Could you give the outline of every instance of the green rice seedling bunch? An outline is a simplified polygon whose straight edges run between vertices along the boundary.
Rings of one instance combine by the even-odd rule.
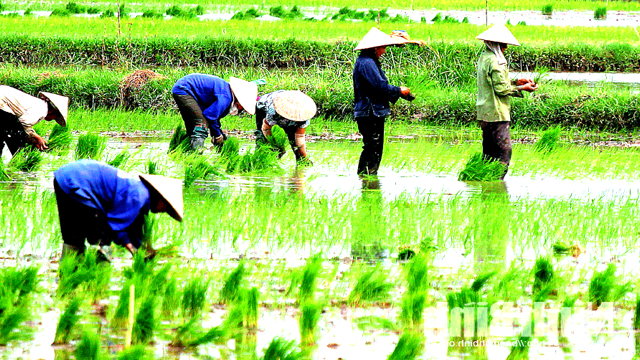
[[[257,172],[272,171],[278,169],[278,154],[272,151],[266,147],[262,146],[255,149],[254,152],[250,152],[244,155],[239,157],[237,165],[232,168],[237,172],[242,173]]]
[[[5,268],[0,272],[0,278],[2,281],[0,285],[0,296],[4,297],[9,295],[13,296],[13,303],[18,304],[26,300],[30,294],[36,292],[38,283],[37,275],[38,273],[38,268],[34,266],[30,267],[16,268],[11,267]]]
[[[29,304],[24,304],[18,305],[13,302],[10,297],[3,296],[0,300],[0,346],[5,346],[14,341],[26,340],[31,335],[29,329],[21,326],[21,325],[30,318]]]
[[[73,140],[70,127],[68,125],[63,127],[58,124],[55,124],[50,132],[47,144],[49,151],[58,151],[67,150],[72,146]]]
[[[144,216],[142,229],[141,240],[141,248],[145,249],[147,252],[153,249],[154,245],[155,235],[156,237],[155,231],[157,224],[157,219],[153,214],[148,214]]]
[[[568,338],[566,335],[568,332],[567,328],[568,318],[573,313],[573,309],[577,300],[578,300],[579,296],[568,296],[563,302],[561,306],[561,311],[558,315],[558,342],[564,353],[571,352],[569,345],[570,343]]]
[[[376,316],[363,316],[355,319],[354,321],[359,329],[362,331],[375,330],[386,330],[390,331],[395,332],[399,330],[398,326],[392,321],[388,319],[382,317]]]
[[[629,282],[621,284],[618,284],[618,280],[615,274],[616,270],[616,265],[611,262],[603,272],[595,272],[590,282],[588,289],[588,300],[593,303],[595,311],[599,308],[603,302],[614,302],[619,300],[632,290],[632,286]]]
[[[151,351],[147,350],[146,346],[142,345],[135,345],[124,350],[120,352],[117,356],[117,360],[151,360],[155,359]]]
[[[427,294],[424,292],[411,293],[409,292],[403,295],[400,317],[400,320],[406,329],[411,329],[418,330],[423,328],[424,320],[424,310],[426,306]]]
[[[594,19],[599,20],[603,20],[607,18],[607,8],[605,7],[598,7],[594,12]]]
[[[317,287],[317,279],[322,269],[322,257],[318,254],[307,259],[300,278],[298,297],[298,303],[301,304],[302,302],[315,299],[315,294]]]
[[[221,175],[217,168],[210,164],[207,159],[201,156],[193,156],[188,158],[185,162],[185,166],[184,183],[185,187],[190,187],[196,180],[201,179],[205,179],[212,175]]]
[[[280,155],[286,153],[287,147],[289,144],[288,138],[284,130],[280,126],[276,126],[272,128],[272,135],[266,137],[269,145],[272,150]]]
[[[183,324],[177,327],[173,334],[172,339],[168,346],[181,348],[187,346],[193,342],[196,337],[196,329],[201,319],[200,317],[193,317]]]
[[[189,281],[183,290],[182,305],[183,316],[188,317],[193,317],[202,313],[206,306],[207,298],[207,294],[209,286],[209,280],[200,277],[196,277]]]
[[[151,159],[150,158],[147,162],[147,173],[153,175],[159,174],[158,167],[158,163],[155,161]]]
[[[542,12],[541,10],[542,15],[551,17],[553,13],[553,5],[551,4],[547,4],[542,7]]]
[[[175,314],[176,310],[180,307],[181,301],[178,290],[177,285],[177,280],[174,278],[169,278],[165,286],[164,293],[162,297],[162,315],[166,318],[172,318]]]
[[[78,137],[78,141],[76,146],[75,155],[75,160],[84,159],[88,159],[99,160],[106,146],[107,138],[98,134],[88,133]]]
[[[4,161],[3,163],[1,156],[0,158],[0,181],[10,181],[11,179],[11,178],[5,169]]]
[[[457,309],[464,309],[470,306],[474,306],[474,314],[471,314],[472,319],[460,319],[461,329],[461,334],[456,336],[452,335],[451,339],[455,341],[465,338],[463,335],[465,332],[464,326],[468,324],[473,324],[474,334],[478,334],[478,315],[479,302],[483,302],[480,292],[487,283],[495,274],[495,272],[487,272],[479,275],[473,282],[470,287],[463,288],[458,292],[451,292],[446,295],[448,310],[449,324],[454,324],[452,312]],[[489,325],[491,319],[490,316],[487,320],[487,325]],[[490,307],[489,303],[486,307]],[[466,311],[463,315],[466,316]]]
[[[305,358],[304,354],[298,347],[294,341],[289,341],[285,339],[280,337],[276,337],[270,342],[268,346],[264,351],[264,353],[260,360],[301,360]]]
[[[59,265],[58,272],[60,278],[58,285],[58,296],[65,297],[81,287],[83,291],[91,294],[93,301],[105,294],[105,292],[111,279],[111,267],[106,264],[99,261],[96,249],[88,249],[80,256],[73,254],[66,254]]]
[[[534,281],[533,286],[533,292],[534,294],[538,293],[542,291],[550,285],[554,279],[554,271],[553,266],[549,258],[543,257],[539,257],[536,261],[533,268]]]
[[[220,302],[228,304],[237,300],[239,296],[244,283],[247,271],[246,270],[245,262],[241,261],[238,265],[229,275],[225,280],[222,288],[220,292]]]
[[[184,345],[187,346],[192,347],[214,342],[221,342],[231,338],[241,333],[243,328],[243,324],[246,318],[245,314],[246,308],[242,301],[237,301],[230,309],[227,313],[225,318],[222,324],[211,329],[201,336],[193,340],[184,341]],[[189,334],[191,330],[183,330],[183,334]]]
[[[38,169],[43,159],[42,153],[36,148],[31,146],[26,146],[15,153],[9,162],[9,167],[15,171],[20,171],[29,172],[34,171]]]
[[[252,289],[244,291],[242,295],[242,302],[245,309],[244,313],[243,326],[248,329],[257,329],[258,324],[259,312],[259,291],[255,286]]]
[[[101,344],[99,335],[97,333],[86,331],[83,335],[80,342],[77,346],[75,352],[75,356],[77,360],[99,360],[103,358],[103,355],[101,349]]]
[[[505,166],[499,162],[485,159],[482,153],[476,153],[470,157],[469,161],[466,163],[465,167],[460,173],[458,177],[458,181],[496,181],[501,179],[505,172]]]
[[[81,296],[77,296],[70,300],[59,320],[56,330],[54,342],[53,344],[56,345],[67,344],[70,339],[72,331],[76,326],[81,316],[78,313],[83,300]]]
[[[220,155],[228,159],[234,158],[239,156],[240,144],[238,137],[231,137],[224,141],[223,145],[220,149]]]
[[[393,352],[388,356],[387,360],[413,360],[418,358],[422,354],[424,347],[424,342],[423,338],[419,335],[415,333],[411,332],[405,332],[400,338]]]
[[[170,153],[175,152],[182,153],[191,152],[191,146],[190,139],[187,133],[182,124],[181,124],[176,127],[170,141],[169,148],[168,152]]]
[[[298,318],[301,342],[304,346],[310,346],[316,344],[315,335],[317,327],[322,311],[323,306],[319,303],[311,301],[307,301],[301,304],[299,318]]]
[[[533,319],[529,320],[524,327],[523,331],[518,337],[516,341],[514,342],[509,355],[508,354],[507,360],[522,360],[529,359],[530,341],[532,340],[532,336],[535,326]]]
[[[405,277],[408,285],[407,292],[413,294],[420,293],[426,291],[428,287],[428,278],[429,260],[428,256],[420,253],[412,258],[405,268]]]
[[[361,305],[365,302],[374,301],[387,301],[390,297],[390,292],[393,287],[393,285],[387,281],[387,275],[380,267],[376,267],[369,270],[365,270],[359,277],[355,285],[348,298],[348,302],[353,306],[357,306]]]
[[[133,328],[132,339],[133,343],[142,344],[147,344],[152,341],[157,325],[157,320],[155,314],[156,302],[154,296],[148,296],[142,304],[138,312],[135,317]]]
[[[127,148],[125,149],[119,153],[112,159],[107,162],[110,165],[118,168],[122,168],[128,161],[131,157],[131,155]]]
[[[534,146],[534,150],[539,153],[549,153],[553,152],[558,149],[559,145],[559,141],[562,130],[560,126],[556,126],[545,130],[540,138]]]

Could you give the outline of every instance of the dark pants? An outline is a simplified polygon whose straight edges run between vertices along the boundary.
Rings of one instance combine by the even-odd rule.
[[[483,142],[483,152],[484,158],[502,163],[505,167],[505,173],[502,178],[506,175],[512,154],[512,148],[510,136],[510,122],[506,121],[498,122],[490,122],[480,121],[480,126],[482,130]]]
[[[256,109],[255,117],[256,125],[256,129],[255,133],[256,137],[256,142],[259,146],[262,142],[262,144],[267,143],[266,137],[262,131],[262,125],[264,120],[266,116],[266,112],[260,109]],[[290,145],[295,155],[296,160],[300,160],[301,156],[295,143],[295,134],[298,128],[294,126],[284,126],[282,128],[286,134]]]
[[[0,110],[0,153],[1,155],[5,143],[13,155],[19,150],[26,146],[26,133],[22,125],[19,121],[18,117],[10,113]]]
[[[357,173],[360,175],[377,175],[383,153],[384,137],[384,131],[385,117],[380,117],[371,116],[356,118],[359,132],[363,135],[363,149],[359,161]]]
[[[177,105],[182,118],[184,122],[186,131],[188,136],[192,135],[194,127],[197,126],[201,126],[207,128],[206,124],[207,124],[206,120],[202,112],[202,110],[195,99],[189,95],[184,95],[172,94],[175,101]]]
[[[62,191],[57,181],[54,178],[54,187],[59,215],[61,232],[64,243],[75,247],[82,251],[85,247],[85,239],[92,245],[110,245],[114,235],[108,223],[105,215],[99,210],[85,205],[73,199]]]

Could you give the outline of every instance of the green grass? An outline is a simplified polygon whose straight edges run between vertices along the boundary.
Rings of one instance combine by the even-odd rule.
[[[8,164],[10,169],[16,171],[30,172],[38,169],[43,160],[43,156],[41,152],[37,149],[30,146],[26,146],[18,151],[11,159]]]
[[[70,300],[67,306],[61,316],[57,326],[53,345],[67,344],[70,339],[73,330],[76,326],[81,317],[78,313],[83,300],[79,295]]]
[[[73,142],[73,137],[69,126],[61,126],[57,124],[54,124],[49,136],[47,144],[49,151],[59,152],[60,151],[68,150],[71,146]]]
[[[193,317],[201,314],[205,309],[207,302],[207,296],[209,285],[209,281],[201,277],[195,277],[188,282],[185,286],[182,297],[182,312],[185,317]]]
[[[408,332],[403,334],[398,341],[398,342],[392,353],[388,356],[387,360],[413,360],[418,358],[422,354],[424,346],[424,340],[420,335]]]
[[[244,285],[246,281],[245,277],[246,277],[247,270],[245,266],[245,262],[240,262],[236,268],[229,274],[225,280],[222,288],[220,292],[220,302],[229,304],[237,300]]]
[[[75,155],[75,159],[87,159],[100,160],[108,139],[105,137],[97,134],[87,133],[78,137],[78,141],[76,146]]]
[[[543,132],[539,140],[535,144],[534,148],[537,152],[544,153],[549,153],[557,150],[560,145],[560,139],[562,131],[562,127],[556,126],[548,129]]]
[[[353,306],[359,306],[371,301],[387,301],[390,297],[390,290],[392,289],[393,285],[388,282],[386,274],[381,267],[374,267],[374,268],[363,271],[358,277],[355,285],[349,295],[348,302]]]
[[[298,319],[300,333],[301,343],[306,346],[310,346],[316,344],[316,330],[322,311],[323,304],[311,301],[306,301],[300,305],[300,313]]]
[[[283,338],[277,337],[272,339],[268,346],[265,348],[264,353],[260,360],[301,360],[305,358],[303,353],[297,347],[294,341],[288,341]]]
[[[485,159],[482,153],[476,153],[470,158],[464,168],[460,173],[458,177],[458,181],[497,181],[501,179],[505,172],[505,166],[499,162]]]
[[[75,355],[76,359],[81,360],[99,360],[103,358],[101,346],[101,342],[99,334],[89,331],[85,331],[80,342],[77,346],[75,351]]]

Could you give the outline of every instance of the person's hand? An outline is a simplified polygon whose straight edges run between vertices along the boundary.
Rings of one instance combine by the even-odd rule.
[[[516,85],[519,86],[525,85],[529,83],[534,84],[535,84],[533,80],[531,79],[518,79]]]
[[[407,87],[401,86],[403,87],[400,87],[401,94],[403,97],[407,97],[410,93],[410,89]]]
[[[538,89],[538,85],[533,83],[529,83],[519,86],[518,87],[519,90],[531,92],[535,91]]]
[[[38,149],[42,151],[48,149],[48,147],[45,140],[40,136],[36,134],[36,135],[33,136],[33,145]]]

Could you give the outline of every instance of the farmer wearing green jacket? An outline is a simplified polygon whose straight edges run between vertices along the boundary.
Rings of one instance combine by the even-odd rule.
[[[495,25],[481,34],[476,38],[484,41],[486,46],[477,63],[477,83],[478,89],[476,106],[477,110],[477,118],[482,129],[483,143],[483,154],[485,159],[497,161],[505,165],[505,172],[501,178],[505,176],[511,159],[512,151],[510,136],[510,97],[522,97],[522,91],[534,92],[539,87],[530,79],[510,80],[507,63],[503,53],[508,45],[521,46],[513,35],[504,25]]]

